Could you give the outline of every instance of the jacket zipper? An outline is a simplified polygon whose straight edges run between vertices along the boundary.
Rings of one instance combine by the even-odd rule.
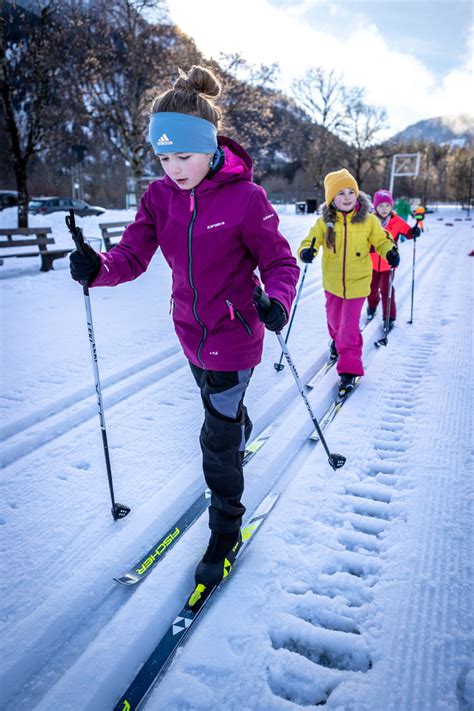
[[[205,368],[204,364],[201,358],[201,353],[204,342],[207,336],[207,330],[204,324],[200,319],[198,315],[197,309],[198,293],[194,283],[193,272],[192,244],[193,228],[197,214],[197,202],[195,199],[194,188],[190,194],[190,211],[192,214],[188,229],[188,274],[190,285],[194,294],[193,304],[192,308],[194,317],[203,330],[203,334],[196,353],[200,364],[203,369]]]
[[[233,321],[236,315],[238,319],[242,324],[246,330],[249,335],[253,335],[253,332],[250,326],[246,320],[230,300],[226,300],[226,303],[229,309],[231,321],[232,319]]]
[[[345,299],[346,297],[346,282],[345,278],[346,270],[346,258],[347,236],[347,219],[346,215],[343,216],[344,222],[344,237],[343,260],[343,293]]]

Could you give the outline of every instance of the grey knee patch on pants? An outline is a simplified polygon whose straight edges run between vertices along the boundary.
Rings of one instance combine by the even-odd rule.
[[[251,369],[237,371],[239,382],[234,386],[222,392],[214,393],[209,393],[209,399],[212,406],[216,412],[228,418],[236,420],[238,416],[240,404],[242,400],[251,377]]]
[[[253,369],[238,371],[207,371],[190,363],[192,374],[201,392],[205,413],[204,422],[201,430],[200,441],[203,458],[203,470],[207,485],[211,491],[211,504],[209,508],[209,526],[215,532],[226,533],[237,530],[240,526],[245,509],[241,501],[244,484],[242,467],[246,440],[251,436],[252,424],[243,401]]]

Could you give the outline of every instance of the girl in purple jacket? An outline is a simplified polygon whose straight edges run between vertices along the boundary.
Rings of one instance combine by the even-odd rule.
[[[175,329],[201,394],[204,410],[204,421],[200,436],[204,475],[212,494],[209,511],[210,541],[207,549],[195,572],[196,585],[214,586],[223,578],[225,558],[232,564],[232,550],[239,539],[241,520],[246,508],[242,505],[243,483],[242,459],[252,425],[243,401],[254,368],[261,360],[264,330],[279,331],[286,323],[294,296],[299,270],[287,242],[278,229],[278,217],[262,189],[252,181],[252,161],[246,151],[233,140],[217,135],[220,113],[211,98],[220,95],[220,86],[211,72],[195,65],[186,76],[182,71],[172,89],[158,97],[153,104],[149,130],[149,139],[165,173],[163,178],[152,183],[143,195],[134,222],[128,226],[120,243],[108,252],[97,254],[87,243],[85,256],[75,251],[70,255],[72,279],[88,282],[90,286],[113,286],[136,278],[145,271],[158,247],[172,270],[172,312]],[[255,273],[257,267],[272,305],[267,312],[255,310],[252,297],[259,280]]]

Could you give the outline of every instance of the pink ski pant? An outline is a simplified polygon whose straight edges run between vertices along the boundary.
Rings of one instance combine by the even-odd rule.
[[[366,297],[348,299],[344,299],[333,294],[325,291],[327,320],[329,333],[335,343],[338,354],[337,369],[338,373],[349,373],[355,375],[363,375],[362,352],[363,341],[359,326],[361,311]]]

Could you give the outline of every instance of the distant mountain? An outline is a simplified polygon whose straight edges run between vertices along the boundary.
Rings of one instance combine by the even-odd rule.
[[[462,146],[474,142],[474,116],[467,114],[459,114],[457,115],[444,116],[423,120],[411,125],[391,138],[390,142],[409,142],[421,140],[427,141],[441,145],[447,143]]]

